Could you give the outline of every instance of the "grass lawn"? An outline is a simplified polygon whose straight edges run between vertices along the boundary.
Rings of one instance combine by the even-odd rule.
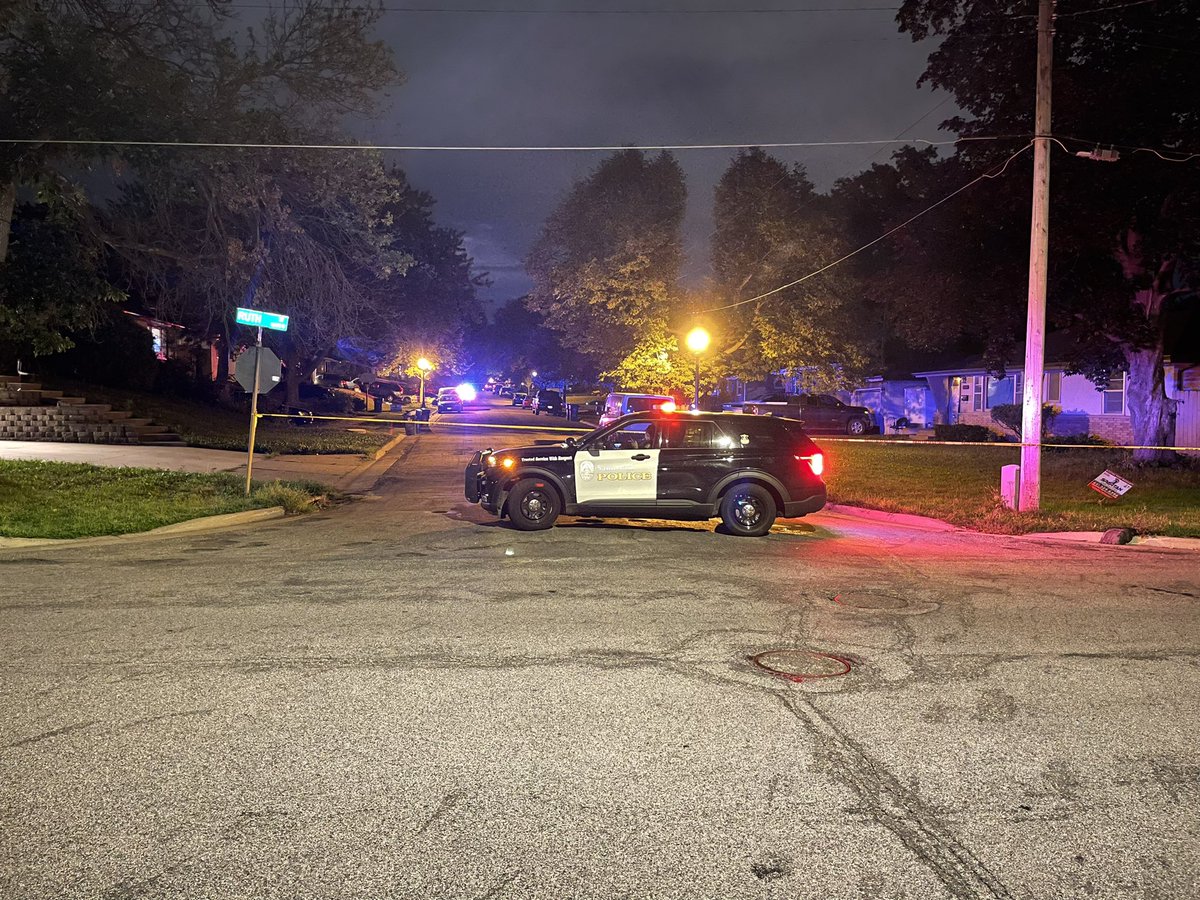
[[[826,476],[831,502],[936,517],[964,527],[999,533],[1021,533],[1045,531],[1095,531],[1115,527],[1131,527],[1140,533],[1200,537],[1200,465],[1193,461],[1189,467],[1180,469],[1139,468],[1131,464],[1131,453],[1105,449],[1044,451],[1042,457],[1042,510],[1034,515],[1020,515],[1003,507],[999,498],[1000,466],[1019,462],[1019,449],[986,444],[976,447],[926,445],[915,442],[852,443],[817,439],[829,459]],[[1089,488],[1087,482],[1108,468],[1132,482],[1135,487],[1120,500],[1108,500]]]
[[[178,432],[190,446],[211,449],[245,450],[248,437],[249,413],[194,401],[123,389],[74,383],[58,382],[53,387],[86,397],[91,402],[110,404],[115,410],[129,410],[139,417],[149,418]],[[297,426],[283,420],[262,418],[257,429],[256,448],[259,452],[281,454],[374,453],[394,435],[388,426],[368,423],[336,422]]]
[[[72,463],[0,460],[0,537],[75,538],[144,531],[198,517],[281,505],[291,513],[304,512],[327,494],[325,487],[304,482],[275,482],[256,486],[250,497],[243,497],[244,478],[230,473],[196,474],[145,469],[101,467]]]

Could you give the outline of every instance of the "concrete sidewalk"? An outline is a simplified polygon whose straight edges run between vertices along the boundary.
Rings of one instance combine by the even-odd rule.
[[[221,472],[245,473],[246,452],[180,447],[147,447],[128,445],[11,441],[0,441],[0,459],[86,463],[94,465],[154,468],[175,471],[206,473]],[[254,481],[289,480],[312,480],[341,491],[368,491],[397,458],[393,452],[376,461],[358,454],[254,455]]]

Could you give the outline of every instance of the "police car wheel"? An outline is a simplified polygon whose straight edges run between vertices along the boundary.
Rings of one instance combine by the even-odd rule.
[[[751,483],[733,485],[722,498],[720,506],[721,517],[727,528],[734,534],[740,536],[763,536],[769,531],[776,517],[776,505],[774,499],[768,490],[760,485]]]
[[[527,531],[547,529],[553,525],[559,514],[561,506],[557,491],[549,484],[539,479],[526,479],[517,483],[509,494],[507,505],[509,518],[515,528]]]

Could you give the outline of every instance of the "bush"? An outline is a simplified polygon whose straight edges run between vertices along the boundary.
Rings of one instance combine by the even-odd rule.
[[[991,442],[998,439],[994,432],[985,426],[981,425],[959,423],[957,424],[938,424],[934,426],[934,435],[936,440],[963,442]]]
[[[1022,404],[1001,404],[992,408],[991,415],[993,421],[1009,430],[1017,436],[1021,436],[1023,409]],[[1048,436],[1056,419],[1061,412],[1061,408],[1050,404],[1043,404],[1041,431],[1043,440]]]
[[[1115,446],[1114,442],[1105,439],[1095,435],[1085,434],[1072,434],[1072,435],[1045,437],[1043,443],[1049,445],[1080,445],[1104,447],[1107,446]]]

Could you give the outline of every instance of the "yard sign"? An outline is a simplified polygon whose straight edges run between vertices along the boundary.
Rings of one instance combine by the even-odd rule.
[[[1130,490],[1133,486],[1131,482],[1125,480],[1108,469],[1089,483],[1089,487],[1101,494],[1111,499],[1118,499]]]

